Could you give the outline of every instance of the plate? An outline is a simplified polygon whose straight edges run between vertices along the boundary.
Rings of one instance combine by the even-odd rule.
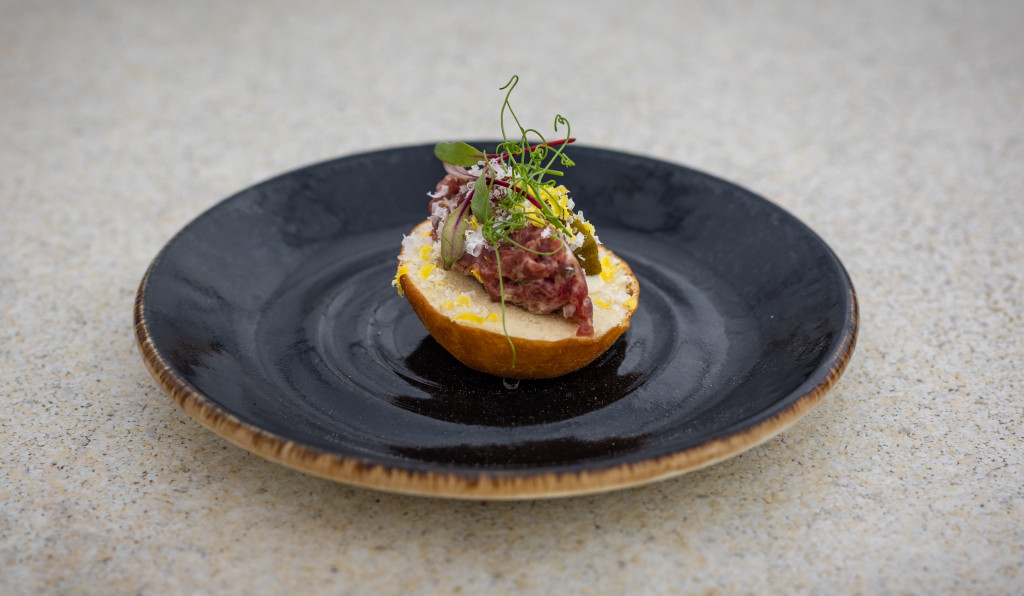
[[[602,357],[576,373],[552,380],[513,382],[469,371],[428,336],[409,305],[391,286],[402,234],[427,216],[427,195],[444,173],[429,144],[391,149],[334,159],[283,174],[225,199],[182,229],[155,258],[139,286],[134,311],[136,338],[144,361],[160,386],[194,419],[235,444],[278,463],[341,482],[394,492],[473,499],[522,499],[594,493],[652,482],[713,464],[769,439],[808,412],[838,380],[854,350],[859,315],[854,288],[839,259],[813,231],[778,206],[739,186],[677,164],[598,148],[574,146],[565,182],[604,243],[629,262],[640,283],[640,303],[630,329]]]

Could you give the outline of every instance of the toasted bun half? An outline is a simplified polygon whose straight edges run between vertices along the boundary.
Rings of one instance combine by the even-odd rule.
[[[588,288],[594,307],[594,336],[577,337],[577,325],[564,318],[561,313],[535,314],[507,303],[503,315],[501,303],[490,299],[479,281],[458,271],[443,268],[431,235],[429,219],[416,226],[404,240],[399,258],[395,283],[406,297],[423,324],[436,341],[457,359],[471,368],[489,374],[508,378],[533,379],[557,377],[582,368],[604,353],[628,327],[638,304],[639,284],[628,264],[601,245],[598,250],[604,269],[601,274],[587,277]]]

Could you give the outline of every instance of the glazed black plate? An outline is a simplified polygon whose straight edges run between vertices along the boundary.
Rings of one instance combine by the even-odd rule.
[[[604,356],[580,371],[558,379],[512,383],[466,369],[428,336],[409,305],[391,286],[402,234],[427,217],[427,196],[444,172],[427,144],[345,157],[292,171],[238,193],[207,211],[177,234],[157,256],[140,285],[135,308],[136,336],[145,362],[164,390],[198,421],[242,447],[288,466],[348,483],[399,492],[473,498],[523,498],[589,493],[645,483],[708,465],[765,441],[805,414],[835,383],[852,354],[857,330],[857,303],[851,283],[836,255],[810,229],[771,202],[728,182],[675,164],[606,150],[572,146],[575,163],[563,180],[605,244],[629,262],[641,285],[639,308],[629,329]]]

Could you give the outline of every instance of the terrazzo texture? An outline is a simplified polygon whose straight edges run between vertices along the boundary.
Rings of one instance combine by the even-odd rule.
[[[533,3],[482,7],[479,3],[246,3],[41,3],[0,0],[0,388],[0,593],[488,593],[1024,593],[1024,117],[1024,4],[1019,2],[707,3]],[[135,349],[131,326],[133,294],[151,258],[179,228],[222,198],[271,175],[329,157],[381,147],[495,134],[501,83],[518,72],[517,113],[543,126],[560,111],[584,142],[675,161],[725,177],[772,199],[813,227],[843,259],[859,292],[862,322],[857,351],[840,384],[814,411],[780,436],[727,462],[669,481],[599,496],[536,502],[489,503],[430,500],[345,487],[281,467],[240,450],[194,422],[157,389]]]

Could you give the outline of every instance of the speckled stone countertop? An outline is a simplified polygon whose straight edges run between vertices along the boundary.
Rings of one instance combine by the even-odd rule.
[[[791,593],[833,594],[1022,593],[1024,589],[1024,40],[1021,2],[817,2],[587,3],[251,2],[0,2],[0,559],[0,593],[498,594]],[[516,108],[529,119],[564,113],[583,142],[672,160],[727,178],[772,199],[815,229],[844,261],[860,296],[862,324],[857,350],[843,379],[817,408],[781,435],[728,461],[669,481],[597,496],[530,502],[471,502],[399,496],[337,484],[273,464],[232,445],[192,420],[158,389],[136,351],[131,322],[133,296],[149,262],[178,229],[219,200],[271,175],[334,156],[396,145],[495,135],[499,86],[514,72],[522,77]]]

